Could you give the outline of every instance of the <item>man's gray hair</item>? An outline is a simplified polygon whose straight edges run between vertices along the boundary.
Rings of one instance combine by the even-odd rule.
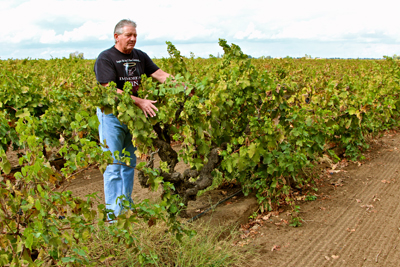
[[[124,19],[117,23],[116,27],[115,25],[114,34],[118,34],[119,35],[123,34],[123,27],[129,25],[131,25],[136,28],[137,26],[137,24],[133,21],[128,19]]]

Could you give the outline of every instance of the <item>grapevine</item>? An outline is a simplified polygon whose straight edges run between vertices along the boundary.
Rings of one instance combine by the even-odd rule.
[[[79,241],[88,240],[96,225],[107,225],[107,206],[94,204],[96,193],[84,199],[75,198],[65,185],[83,170],[94,166],[102,170],[113,161],[110,153],[102,151],[97,132],[98,122],[94,110],[99,106],[112,106],[113,112],[131,131],[140,156],[149,159],[137,166],[141,185],[155,189],[162,185],[164,192],[160,204],[137,203],[134,208],[115,219],[115,238],[140,251],[140,245],[135,240],[131,226],[140,219],[148,222],[165,221],[170,231],[180,238],[184,234],[194,234],[178,223],[177,214],[185,215],[185,206],[195,199],[200,191],[218,186],[223,181],[234,182],[240,185],[245,193],[255,193],[262,209],[272,209],[282,198],[290,200],[291,189],[304,187],[310,180],[303,172],[324,155],[337,160],[341,157],[358,160],[362,151],[368,147],[367,139],[385,130],[398,127],[400,104],[399,100],[400,76],[399,62],[388,57],[383,60],[314,60],[288,58],[280,59],[253,59],[244,54],[238,46],[219,40],[224,52],[223,58],[185,58],[171,43],[167,42],[170,58],[154,60],[161,68],[175,76],[162,85],[143,75],[139,97],[157,100],[158,115],[148,119],[132,102],[128,83],[122,95],[117,95],[115,85],[104,87],[96,84],[93,69],[94,61],[76,58],[44,60],[0,60],[0,154],[1,184],[0,189],[1,265],[26,263],[33,266],[51,262],[57,264],[95,265],[105,259],[88,259],[86,248],[80,248]],[[9,162],[8,154],[12,151],[19,154],[17,168]],[[174,169],[181,160],[190,166],[181,173]],[[63,157],[64,165],[57,169],[53,162],[56,157]],[[161,166],[153,166],[155,153],[162,159]],[[181,144],[178,151],[172,148],[173,143]]]

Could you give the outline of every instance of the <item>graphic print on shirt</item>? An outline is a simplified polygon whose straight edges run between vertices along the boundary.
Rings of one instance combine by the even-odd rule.
[[[137,63],[135,62],[127,62],[123,64],[125,68],[125,75],[128,77],[132,77],[135,79],[129,81],[132,85],[132,93],[136,93],[138,91],[139,87],[140,79],[140,75],[138,69]]]
[[[136,59],[126,59],[124,60],[119,60],[115,63],[121,64],[123,65],[124,71],[124,77],[119,77],[120,82],[121,81],[129,81],[132,85],[132,94],[136,94],[139,88],[140,81],[141,77],[139,67],[140,60]]]

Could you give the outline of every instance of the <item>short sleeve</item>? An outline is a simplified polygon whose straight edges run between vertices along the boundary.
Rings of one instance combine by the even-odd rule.
[[[97,81],[102,84],[108,83],[112,81],[117,82],[117,75],[113,63],[109,60],[103,57],[98,56],[100,57],[96,60],[94,67],[94,71],[96,76]]]
[[[145,70],[144,68],[144,72],[148,77],[160,68],[151,60],[151,59],[146,53],[142,52],[142,54]]]

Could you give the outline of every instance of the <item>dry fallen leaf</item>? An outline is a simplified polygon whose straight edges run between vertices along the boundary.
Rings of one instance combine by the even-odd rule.
[[[263,220],[266,221],[271,217],[271,213],[268,214],[262,217]]]
[[[305,200],[306,195],[305,197],[305,195],[301,196],[297,196],[296,199],[297,201],[301,201]]]
[[[375,206],[371,205],[361,205],[360,207],[364,208],[368,208],[365,210],[369,211],[368,210],[373,208]]]
[[[349,232],[355,232],[357,230],[355,229],[346,228],[348,229],[345,229]]]
[[[331,257],[334,259],[338,259],[340,257],[337,255],[332,255]]]
[[[363,202],[359,199],[357,199],[355,200],[359,203]]]
[[[361,207],[373,208],[375,206],[371,205],[364,205]]]
[[[153,217],[149,219],[148,224],[149,227],[153,226],[156,222],[156,219]]]
[[[245,240],[247,241],[240,241],[235,245],[242,247],[249,244],[250,242],[250,240]]]
[[[376,201],[380,201],[380,199],[376,196],[374,194],[373,199],[374,203]]]
[[[337,186],[343,186],[343,180],[341,179],[339,179],[335,182],[331,182],[332,185]]]
[[[278,245],[274,245],[271,250],[272,251],[281,249],[280,248],[280,246]]]
[[[330,257],[329,256],[325,256],[325,259],[329,261],[330,259]]]

